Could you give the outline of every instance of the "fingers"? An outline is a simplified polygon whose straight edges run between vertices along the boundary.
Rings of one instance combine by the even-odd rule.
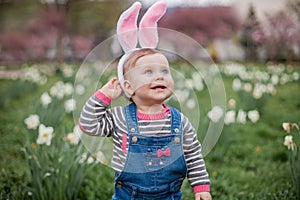
[[[119,80],[115,77],[113,78],[109,81],[111,86],[111,89],[114,89],[118,91],[122,89],[121,88]]]
[[[119,80],[115,77],[113,78],[109,81],[110,83],[111,95],[112,99],[115,99],[119,97],[122,93],[122,91]]]
[[[195,196],[195,200],[212,200],[212,198],[209,192],[202,192],[200,193],[196,193]]]
[[[113,86],[114,85],[116,81],[118,81],[116,77],[114,77],[108,81],[107,84],[111,86]]]
[[[117,77],[113,77],[109,82],[114,83],[116,81],[118,81]]]
[[[107,96],[112,99],[115,99],[119,97],[122,93],[122,91],[119,80],[115,77],[111,79],[100,89],[106,96]]]

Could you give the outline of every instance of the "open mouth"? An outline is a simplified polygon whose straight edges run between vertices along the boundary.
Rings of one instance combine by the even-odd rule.
[[[158,86],[151,87],[151,89],[156,90],[162,89],[166,89],[166,86],[162,85],[156,85]]]

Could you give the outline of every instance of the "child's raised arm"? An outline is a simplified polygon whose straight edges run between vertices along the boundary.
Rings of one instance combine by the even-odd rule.
[[[119,82],[117,78],[113,78],[107,82],[101,89],[95,92],[95,94],[88,99],[83,108],[79,120],[79,125],[82,131],[88,135],[103,136],[111,136],[114,129],[113,126],[113,118],[110,110],[107,109],[111,102],[111,100],[118,98],[122,92]]]

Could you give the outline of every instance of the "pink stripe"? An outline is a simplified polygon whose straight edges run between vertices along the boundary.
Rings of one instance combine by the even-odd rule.
[[[126,150],[127,144],[127,134],[123,133],[122,138],[122,150],[124,153],[128,153],[127,148]]]
[[[96,95],[94,96],[103,102],[108,105],[110,105],[111,101],[111,98],[110,98],[103,93],[99,90],[97,91],[96,91],[94,95]]]
[[[206,185],[198,185],[193,187],[194,193],[205,192],[210,192],[210,185],[208,184],[204,184]]]

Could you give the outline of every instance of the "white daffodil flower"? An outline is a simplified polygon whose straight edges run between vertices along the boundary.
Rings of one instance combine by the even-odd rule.
[[[293,136],[289,135],[287,135],[286,137],[285,135],[284,144],[284,145],[288,147],[288,149],[294,151],[295,147],[295,145],[293,141]]]
[[[24,122],[26,125],[28,129],[36,129],[39,125],[40,123],[39,116],[35,114],[30,115],[28,118],[27,117],[24,121]]]
[[[76,106],[76,102],[75,99],[68,99],[70,100],[66,100],[64,104],[65,111],[68,113],[69,113],[75,110]]]
[[[83,95],[85,92],[85,87],[83,85],[79,84],[80,85],[77,85],[75,89],[75,93],[79,95]]]
[[[40,101],[43,107],[46,107],[52,102],[52,98],[49,96],[48,92],[45,92],[41,95],[40,100]]]
[[[245,111],[240,109],[238,112],[237,118],[237,122],[243,124],[245,124],[246,123],[246,119],[247,115]]]
[[[247,115],[251,122],[255,123],[259,120],[260,116],[258,111],[256,110],[252,110],[248,112]]]
[[[49,146],[50,146],[53,135],[53,131],[54,131],[53,127],[46,127],[45,125],[41,124],[39,127],[39,133],[37,141],[37,144],[45,144]]]
[[[65,93],[64,92],[64,83],[62,81],[58,81],[55,85],[50,88],[50,94],[55,97],[59,99],[62,99],[63,98]]]
[[[78,135],[75,133],[68,133],[66,137],[65,136],[65,140],[71,143],[72,144],[77,145],[78,144],[80,139]]]
[[[227,125],[228,125],[235,122],[236,112],[233,110],[229,110],[231,111],[227,111],[225,115],[224,123]]]
[[[64,86],[64,95],[67,96],[72,95],[74,89],[72,84],[70,83],[65,83]]]
[[[285,122],[281,124],[283,125],[282,126],[284,130],[288,133],[290,133],[290,123],[286,122]]]
[[[222,108],[218,106],[214,106],[211,111],[208,112],[208,115],[209,119],[215,123],[216,123],[221,119],[224,114],[224,112]]]

